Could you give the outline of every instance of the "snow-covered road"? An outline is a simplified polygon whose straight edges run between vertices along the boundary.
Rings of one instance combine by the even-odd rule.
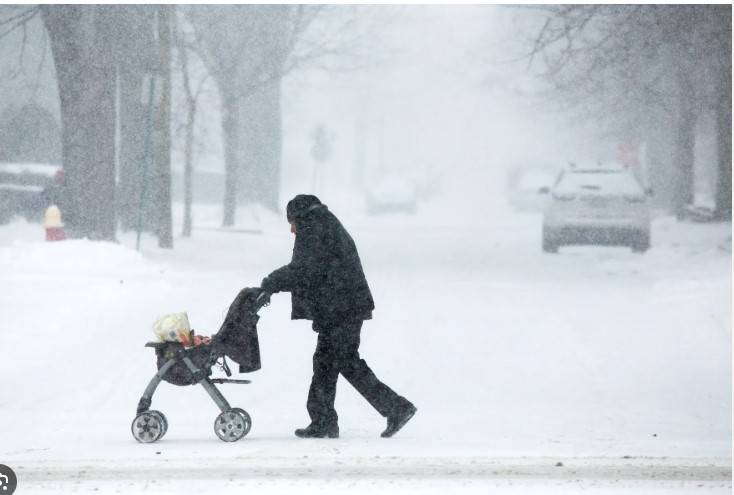
[[[142,345],[152,339],[151,322],[162,313],[186,311],[198,333],[214,333],[237,290],[256,284],[272,269],[288,261],[293,241],[282,218],[260,214],[261,236],[199,229],[191,239],[178,239],[174,252],[158,250],[153,239],[145,236],[142,255],[134,251],[134,235],[122,233],[120,245],[82,241],[44,244],[39,226],[19,222],[0,227],[0,312],[3,318],[0,351],[0,462],[16,468],[22,482],[33,491],[182,491],[184,487],[278,492],[297,486],[304,493],[358,489],[426,493],[451,490],[510,493],[574,493],[578,491],[633,493],[731,492],[731,225],[680,224],[668,217],[655,220],[652,249],[643,256],[621,248],[565,248],[557,256],[540,253],[540,217],[516,214],[454,218],[438,209],[409,216],[374,218],[340,215],[357,242],[377,305],[374,319],[364,325],[361,353],[380,378],[419,406],[417,417],[393,440],[379,439],[384,422],[346,382],[340,381],[337,402],[342,437],[334,441],[299,441],[291,432],[306,423],[305,403],[315,336],[306,323],[289,321],[289,296],[277,294],[261,314],[260,331],[263,369],[249,376],[252,385],[221,387],[231,403],[249,410],[254,428],[243,441],[228,445],[217,440],[211,428],[217,409],[202,389],[161,386],[152,404],[167,415],[170,425],[166,438],[153,445],[137,445],[129,431],[138,398],[155,370],[153,354]]]
[[[152,464],[146,460],[79,460],[45,461],[19,467],[17,471],[25,483],[39,483],[57,480],[125,480],[148,481],[185,478],[198,479],[237,478],[332,479],[349,478],[366,480],[418,478],[443,479],[527,480],[531,479],[625,481],[658,479],[667,481],[708,482],[727,481],[731,476],[731,467],[725,459],[637,458],[618,459],[606,458],[559,458],[405,457],[346,457],[335,455],[318,457],[254,457],[245,455],[223,458],[219,457],[169,461],[162,457],[158,463]]]

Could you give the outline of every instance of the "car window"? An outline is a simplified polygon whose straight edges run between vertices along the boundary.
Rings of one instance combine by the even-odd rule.
[[[598,193],[621,194],[637,194],[642,193],[642,188],[636,179],[629,173],[624,171],[596,170],[591,171],[575,171],[563,174],[559,179],[556,186],[557,190],[563,192],[573,192],[577,193],[581,192]]]

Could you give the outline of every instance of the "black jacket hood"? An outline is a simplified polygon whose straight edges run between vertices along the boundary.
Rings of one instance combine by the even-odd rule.
[[[287,220],[291,223],[293,223],[303,217],[308,213],[314,210],[322,207],[327,208],[315,195],[299,194],[288,202],[286,209]]]

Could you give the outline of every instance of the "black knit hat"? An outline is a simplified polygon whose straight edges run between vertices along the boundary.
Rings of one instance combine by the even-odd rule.
[[[319,199],[315,195],[299,194],[288,202],[286,209],[287,220],[291,223],[308,212],[320,207],[323,206]]]

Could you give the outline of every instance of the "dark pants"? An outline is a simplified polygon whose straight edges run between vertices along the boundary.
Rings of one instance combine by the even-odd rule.
[[[313,424],[320,425],[337,424],[338,416],[334,407],[337,380],[340,373],[382,416],[388,416],[396,409],[409,404],[409,402],[380,381],[359,355],[360,336],[362,321],[344,323],[338,326],[317,327],[318,339],[313,359],[313,376],[308,397],[307,408]]]

